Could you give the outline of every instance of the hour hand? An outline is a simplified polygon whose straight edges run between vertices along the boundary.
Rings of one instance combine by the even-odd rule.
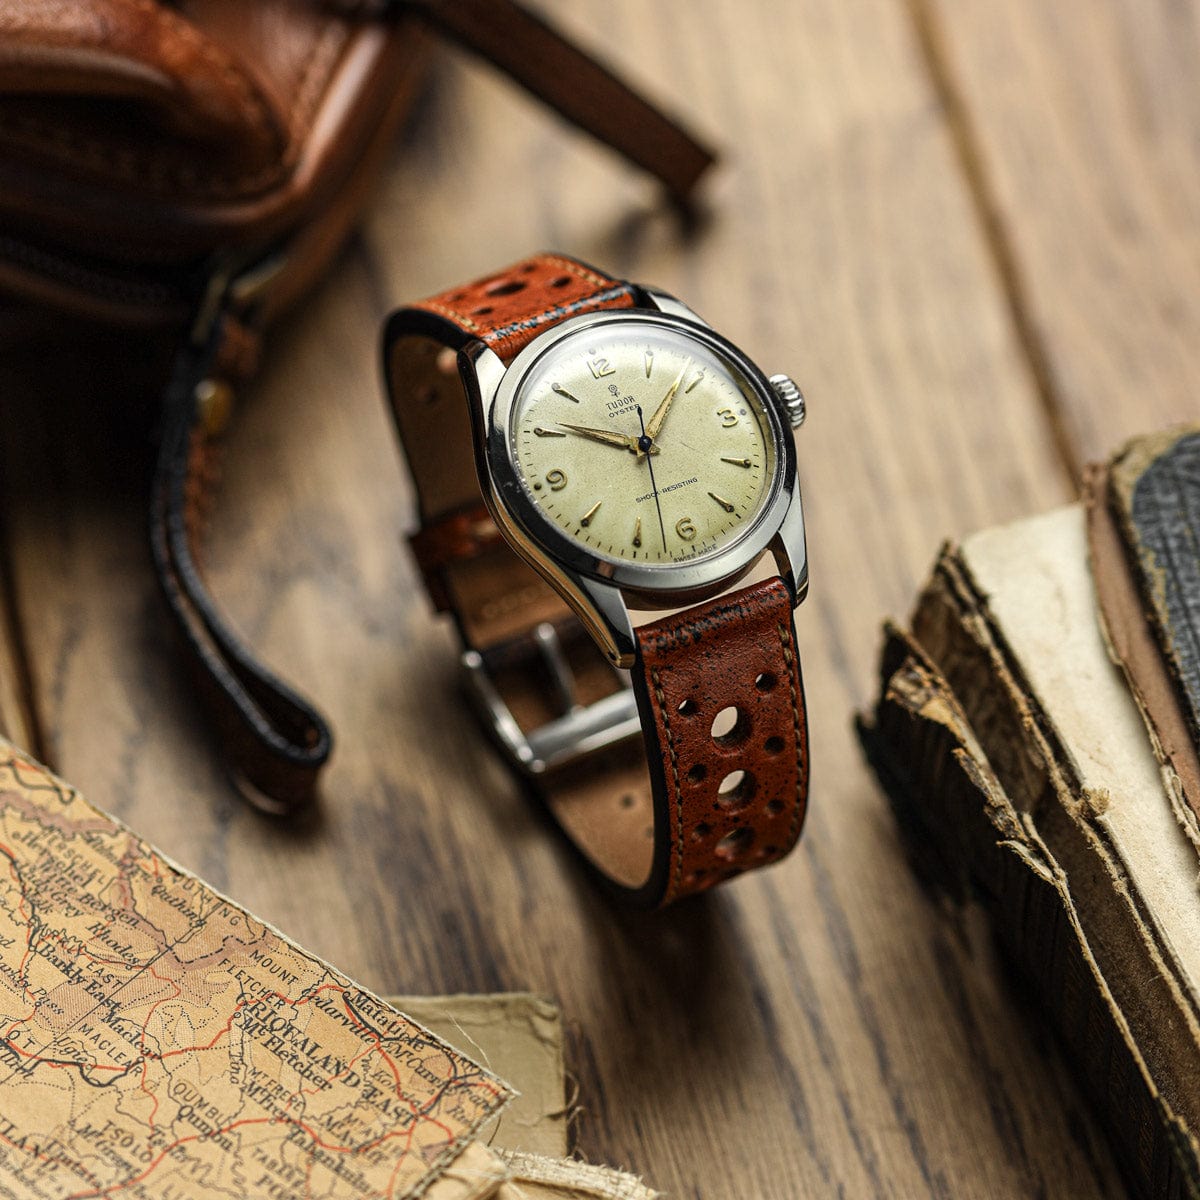
[[[637,439],[631,436],[612,431],[563,422],[558,422],[561,427],[579,435],[604,444],[636,453],[637,449]]]

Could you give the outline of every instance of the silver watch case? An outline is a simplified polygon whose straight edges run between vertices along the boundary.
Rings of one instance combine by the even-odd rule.
[[[507,366],[481,341],[471,343],[459,353],[459,366],[469,402],[478,472],[486,505],[512,547],[564,597],[615,666],[626,668],[633,664],[636,643],[628,609],[675,609],[716,596],[743,577],[768,549],[774,554],[777,568],[797,605],[806,596],[808,577],[804,524],[793,433],[780,411],[780,400],[763,372],[743,353],[672,296],[650,291],[644,293],[654,307],[603,311],[568,318],[539,335]],[[729,360],[758,393],[775,437],[778,466],[770,494],[752,525],[727,549],[698,563],[654,567],[612,562],[589,553],[540,512],[519,481],[511,438],[511,413],[522,382],[542,355],[559,341],[576,331],[633,320],[656,324],[694,338]]]

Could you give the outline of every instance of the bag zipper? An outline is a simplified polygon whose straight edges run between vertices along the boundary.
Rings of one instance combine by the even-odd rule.
[[[54,288],[74,294],[75,304],[84,314],[95,315],[95,306],[141,309],[141,318],[155,323],[172,322],[194,305],[197,293],[201,290],[198,280],[203,278],[199,269],[180,268],[173,278],[112,268],[100,263],[88,263],[6,233],[0,233],[0,268],[9,263],[20,272],[44,281]],[[21,292],[19,283],[6,289],[20,299]]]

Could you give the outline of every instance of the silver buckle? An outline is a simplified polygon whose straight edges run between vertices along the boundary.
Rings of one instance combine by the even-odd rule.
[[[476,650],[465,650],[461,659],[466,690],[512,765],[522,772],[535,777],[640,735],[641,725],[631,685],[588,706],[579,704],[574,678],[557,631],[550,623],[541,623],[533,630],[532,639],[536,652],[548,673],[560,716],[525,735],[493,683],[484,656]]]

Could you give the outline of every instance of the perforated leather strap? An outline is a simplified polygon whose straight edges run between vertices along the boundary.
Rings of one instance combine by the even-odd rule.
[[[530,784],[611,889],[640,905],[659,906],[785,855],[796,842],[804,819],[808,778],[807,728],[790,593],[782,580],[774,578],[640,627],[631,678],[643,735],[534,777]],[[468,409],[454,351],[482,339],[507,363],[545,328],[578,313],[639,305],[640,290],[566,256],[543,254],[393,314],[384,335],[384,365],[396,424],[415,481],[421,526],[411,542],[436,607],[452,613],[466,644],[484,666],[496,698],[524,736],[544,727],[563,711],[538,643],[550,639],[576,690],[570,700],[589,707],[618,693],[624,682],[585,633],[560,596],[506,544],[483,505],[475,468]]]

